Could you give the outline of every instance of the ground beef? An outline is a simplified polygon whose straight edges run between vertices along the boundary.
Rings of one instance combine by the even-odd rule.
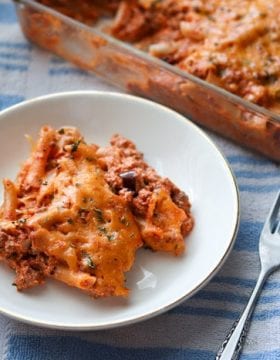
[[[16,277],[13,284],[17,287],[18,291],[44,283],[45,277],[50,275],[54,271],[56,264],[56,260],[41,253],[35,253],[31,248],[31,242],[27,228],[23,226],[18,226],[15,221],[14,227],[0,231],[0,257],[1,254],[10,267],[16,271]]]
[[[105,172],[105,179],[115,193],[121,196],[130,206],[134,215],[139,221],[140,227],[144,228],[144,224],[150,210],[155,194],[159,192],[163,189],[168,195],[176,206],[184,211],[185,215],[180,228],[179,234],[171,231],[174,235],[171,236],[167,229],[162,231],[162,241],[164,237],[165,244],[171,241],[175,244],[178,242],[175,238],[187,235],[191,230],[193,226],[193,219],[190,212],[191,206],[187,195],[182,191],[172,182],[167,178],[163,178],[158,175],[155,170],[145,162],[142,154],[131,141],[119,135],[114,135],[111,139],[110,146],[98,149],[97,153],[99,164]],[[150,229],[145,231],[152,226],[146,224],[146,230],[142,232],[142,237],[149,232],[149,238],[159,236],[159,232]],[[157,210],[155,205],[153,217],[154,217],[153,223],[156,224],[158,216],[164,216],[164,214],[157,214]],[[184,248],[181,245],[180,252]],[[162,249],[165,249],[163,244]]]
[[[156,188],[163,187],[167,190],[175,204],[182,209],[188,214],[190,211],[190,203],[186,194],[167,178],[160,177],[152,167],[148,166],[144,159],[143,154],[137,150],[135,144],[129,140],[119,135],[115,135],[110,139],[111,146],[99,149],[97,153],[99,158],[100,165],[106,172],[105,176],[106,180],[115,192],[122,196],[131,203],[133,210],[136,214],[144,215],[146,211],[150,196]],[[126,187],[122,175],[129,172],[134,172],[134,177],[135,185],[134,189]]]

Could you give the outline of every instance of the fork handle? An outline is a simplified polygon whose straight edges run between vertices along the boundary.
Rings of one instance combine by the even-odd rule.
[[[238,359],[240,351],[242,348],[244,341],[246,337],[249,326],[249,321],[254,309],[261,290],[266,279],[269,274],[268,271],[261,270],[261,271],[254,289],[248,302],[248,303],[239,320],[234,323],[232,328],[229,333],[226,337],[218,352],[216,356],[216,360],[234,360]]]

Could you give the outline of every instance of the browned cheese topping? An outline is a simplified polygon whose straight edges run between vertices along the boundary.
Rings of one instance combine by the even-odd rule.
[[[179,255],[185,250],[184,238],[192,229],[193,221],[187,196],[168,179],[163,179],[150,167],[144,162],[143,157],[132,142],[117,135],[112,138],[111,146],[100,148],[96,145],[87,144],[77,129],[68,127],[56,131],[48,125],[41,129],[39,139],[28,160],[23,164],[15,183],[7,179],[4,180],[4,201],[0,211],[0,257],[17,273],[14,283],[19,291],[44,283],[47,276],[51,277],[82,290],[95,297],[118,296],[128,296],[128,290],[125,284],[125,273],[130,270],[135,260],[136,250],[144,244],[151,249],[164,251]]]
[[[280,16],[280,2],[276,0],[148,0],[107,1],[87,0],[81,2],[59,0],[39,0],[43,3],[55,8],[64,13],[88,24],[92,24],[102,16],[114,16],[113,24],[106,29],[110,34],[139,48],[185,71],[209,82],[217,85],[252,102],[256,103],[276,112],[280,113],[280,28],[278,23]]]

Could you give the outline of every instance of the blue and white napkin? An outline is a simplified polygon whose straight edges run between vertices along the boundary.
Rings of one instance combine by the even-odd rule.
[[[84,360],[88,359],[101,360],[118,359],[125,360],[130,359],[143,360],[147,359],[174,360],[214,360],[216,351],[233,323],[239,316],[244,307],[253,288],[259,271],[259,265],[257,249],[258,239],[263,222],[280,185],[280,175],[279,166],[210,133],[229,161],[238,180],[241,197],[241,226],[235,246],[227,262],[215,278],[195,296],[167,313],[142,323],[118,329],[95,332],[68,332],[43,329],[24,324],[0,315],[0,359],[7,360]],[[13,4],[7,0],[0,0],[0,110],[31,97],[54,92],[82,89],[117,90],[98,79],[53,56],[28,43],[23,37],[15,15]],[[271,360],[280,359],[280,271],[270,277],[261,296],[254,315],[241,360]]]

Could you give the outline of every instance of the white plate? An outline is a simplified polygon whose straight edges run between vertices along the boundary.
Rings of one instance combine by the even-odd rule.
[[[239,222],[239,204],[237,187],[230,169],[224,158],[216,147],[200,129],[180,115],[158,104],[128,95],[109,93],[80,91],[69,93],[55,94],[28,101],[12,107],[0,113],[0,160],[1,178],[8,177],[14,179],[22,162],[29,155],[29,146],[23,134],[37,136],[39,128],[44,124],[49,124],[55,127],[70,125],[78,127],[88,142],[92,142],[103,145],[107,143],[112,134],[118,132],[135,142],[140,150],[144,152],[146,160],[157,169],[160,174],[168,177],[189,195],[195,219],[195,227],[190,237],[186,238],[187,248],[185,255],[179,257],[142,250],[138,250],[136,264],[126,277],[131,293],[128,299],[111,298],[94,300],[75,289],[49,279],[44,286],[20,293],[11,285],[15,273],[4,265],[0,264],[0,311],[7,315],[32,324],[56,328],[83,330],[108,328],[136,322],[166,311],[192,295],[210,280],[225,260],[233,245]]]

